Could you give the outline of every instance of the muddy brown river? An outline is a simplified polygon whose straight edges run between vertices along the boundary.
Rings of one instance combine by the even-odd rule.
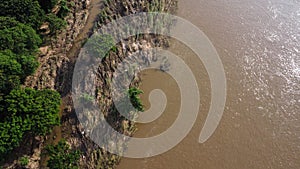
[[[227,98],[225,110],[220,124],[210,139],[203,144],[198,143],[199,134],[204,124],[209,108],[211,98],[209,77],[204,66],[192,51],[179,42],[172,40],[170,51],[182,57],[195,74],[200,91],[201,98],[200,111],[196,122],[191,131],[183,141],[171,150],[163,154],[149,158],[139,159],[123,158],[117,169],[300,169],[300,1],[296,0],[226,0],[205,1],[201,0],[179,0],[178,15],[190,21],[203,31],[209,38],[216,48],[224,65],[227,81]],[[174,121],[178,115],[180,103],[180,96],[179,89],[175,81],[168,75],[159,71],[147,70],[142,73],[142,83],[141,87],[145,92],[142,97],[145,105],[149,109],[148,95],[151,90],[159,88],[164,91],[168,99],[168,103],[164,113],[160,118],[149,124],[139,124],[135,137],[148,137],[156,135],[166,130]]]

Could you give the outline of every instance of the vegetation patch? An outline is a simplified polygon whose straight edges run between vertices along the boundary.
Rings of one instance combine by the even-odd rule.
[[[144,107],[140,98],[139,95],[143,93],[144,92],[136,87],[132,87],[128,90],[128,94],[131,102],[134,107],[135,108],[139,111],[144,111]]]

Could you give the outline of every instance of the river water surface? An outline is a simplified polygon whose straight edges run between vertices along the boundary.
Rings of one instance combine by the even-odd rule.
[[[216,0],[212,1],[202,0],[179,0],[178,15],[190,21],[203,31],[209,38],[216,48],[224,65],[228,85],[226,106],[223,117],[217,129],[211,138],[203,144],[198,143],[199,134],[204,124],[208,111],[211,97],[209,77],[201,61],[186,47],[173,39],[169,50],[183,58],[193,71],[197,79],[201,97],[200,111],[196,123],[191,131],[183,141],[168,152],[154,157],[143,159],[135,159],[123,158],[117,169],[300,169],[300,2],[296,0]],[[151,90],[161,88],[167,96],[168,104],[164,113],[160,118],[150,124],[139,124],[135,137],[147,137],[156,135],[166,130],[174,121],[178,115],[180,103],[180,94],[176,82],[166,74],[153,70],[143,71],[141,87],[144,91],[142,98],[147,108],[149,108],[148,95]]]

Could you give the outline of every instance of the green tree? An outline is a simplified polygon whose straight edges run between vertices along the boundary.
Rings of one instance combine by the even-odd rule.
[[[8,49],[12,51],[17,54],[32,54],[36,52],[38,48],[38,47],[41,43],[42,42],[40,38],[33,29],[29,26],[23,24],[11,18],[7,17],[0,17],[1,26],[0,27],[0,50],[4,50]]]
[[[59,116],[58,111],[59,113],[60,99],[60,94],[55,91],[47,89],[43,90],[34,90],[30,88],[26,88],[24,89],[12,90],[9,95],[5,97],[5,101],[7,106],[7,116],[11,117],[18,116],[22,117],[22,118],[30,121],[30,127],[32,132],[37,135],[44,135],[51,131],[52,127],[60,124]]]
[[[20,158],[19,162],[22,167],[25,167],[27,164],[28,166],[29,160],[28,156],[24,156]]]
[[[33,74],[37,68],[39,64],[39,63],[36,58],[35,56],[31,55],[20,55],[22,56],[17,56],[16,59],[21,65],[22,66],[23,74],[21,77],[22,80],[25,80],[26,77]]]
[[[36,135],[43,135],[50,131],[54,125],[59,125],[59,117],[60,95],[56,92],[48,89],[44,90],[35,90],[28,88],[24,89],[15,89],[11,91],[8,95],[4,97],[4,106],[5,104],[4,112],[1,113],[0,126],[0,159],[4,157],[8,153],[16,147],[19,146],[22,140],[25,133],[30,132]]]
[[[28,76],[33,74],[37,68],[39,64],[37,60],[36,56],[32,55],[19,55],[15,54],[11,51],[10,50],[6,50],[4,51],[0,51],[0,56],[3,57],[8,57],[13,60],[16,60],[21,66],[22,70],[22,74],[20,76],[23,81],[27,76]]]
[[[48,159],[47,167],[51,168],[52,169],[78,169],[78,162],[80,155],[80,151],[76,150],[72,151],[69,146],[64,139],[56,145],[55,146],[51,145],[46,148],[47,151],[50,157],[49,161]]]
[[[36,30],[38,30],[40,26],[43,22],[45,18],[45,15],[38,2],[39,1],[33,0],[1,0],[0,7],[0,16],[6,16],[14,18],[18,21],[23,23],[29,25]]]
[[[0,95],[8,94],[12,89],[18,88],[27,76],[32,74],[36,69],[38,65],[38,63],[35,57],[36,56],[28,55],[29,56],[23,55],[17,55],[8,50],[4,51],[0,51]]]

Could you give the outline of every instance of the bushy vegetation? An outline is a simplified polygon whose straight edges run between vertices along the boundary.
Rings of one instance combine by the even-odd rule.
[[[23,128],[27,125],[23,125],[23,121],[21,117],[16,117],[13,117],[2,122],[0,122],[0,129],[1,133],[0,138],[0,158],[4,158],[5,155],[16,147],[20,145],[19,144],[23,137],[25,129],[27,128]]]
[[[19,31],[22,29],[26,29],[29,27],[38,32],[42,24],[47,21],[51,20],[49,27],[51,27],[52,31],[55,32],[60,29],[63,28],[62,19],[69,13],[70,9],[68,8],[68,4],[66,0],[38,0],[40,1],[34,0],[2,0],[0,4],[0,16],[3,17],[9,18],[12,20],[19,21],[17,22],[22,24],[20,29],[20,25],[16,26],[11,24],[11,27],[15,27],[6,31],[11,31],[15,30]],[[52,9],[57,6],[59,10],[55,13],[57,14],[52,13]],[[26,33],[31,33],[31,30]],[[37,37],[33,36],[34,40]],[[3,22],[1,19],[1,26]],[[14,36],[13,34],[9,36]],[[23,25],[27,26],[26,28]],[[19,38],[23,38],[22,36]]]
[[[4,55],[3,56],[0,52],[0,91],[2,95],[9,93],[9,91],[15,88],[19,87],[20,83],[20,78],[22,74],[22,68],[20,64],[14,59],[11,59],[10,56]]]
[[[9,50],[4,50],[6,51],[0,51],[0,78],[3,80],[0,82],[6,82],[5,78],[6,79],[8,79],[12,76],[14,76],[17,81],[11,81],[16,84],[11,84],[11,86],[18,86],[18,82],[23,82],[24,79],[29,75],[33,74],[38,66],[38,62],[35,55],[25,55],[27,54],[18,55],[14,53]],[[8,85],[4,86],[0,85],[0,92],[4,90],[9,91],[11,90],[6,90],[7,87],[9,87]]]
[[[63,18],[66,16],[67,16],[67,15],[70,11],[70,9],[69,8],[66,0],[61,0],[59,5],[60,7],[60,9],[58,13],[57,14],[58,17]]]
[[[60,103],[60,95],[56,92],[47,89],[43,90],[35,90],[28,88],[20,89],[11,91],[9,95],[5,97],[5,101],[7,106],[7,117],[13,117],[17,116],[22,117],[23,120],[30,120],[30,125],[26,128],[30,128],[30,132],[32,132],[37,135],[43,135],[49,132],[53,126],[59,124],[59,117],[58,115]]]
[[[48,149],[46,149],[50,157],[50,158],[47,163],[47,167],[51,168],[52,169],[78,169],[78,163],[80,156],[80,151],[76,150],[71,150],[69,146],[66,142],[67,141],[62,140],[56,145],[55,146],[51,145],[46,148]]]

